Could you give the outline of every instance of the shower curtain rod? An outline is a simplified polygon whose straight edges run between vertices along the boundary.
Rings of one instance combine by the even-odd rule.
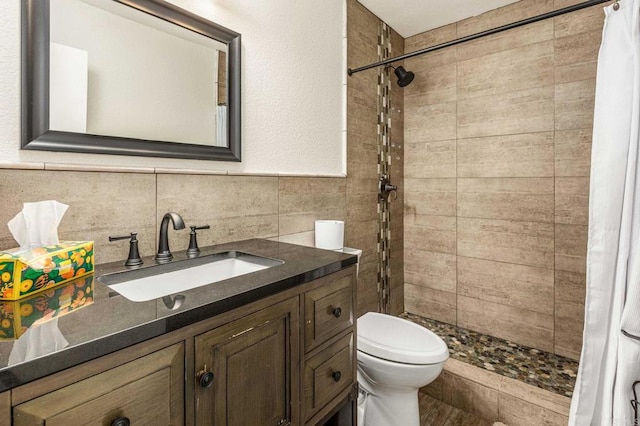
[[[355,73],[417,56],[476,39],[537,22],[579,10],[585,8],[611,1],[612,0],[590,0],[578,4],[542,14],[478,33],[467,36],[409,53],[396,57],[388,59],[353,69],[349,68],[347,73],[350,76]],[[615,0],[616,4],[619,1]]]

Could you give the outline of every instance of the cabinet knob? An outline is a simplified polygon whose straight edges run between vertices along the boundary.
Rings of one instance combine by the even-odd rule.
[[[126,417],[121,417],[116,419],[111,422],[111,426],[130,426],[130,420]]]
[[[277,424],[277,426],[291,426],[292,422],[287,419],[281,419]]]
[[[335,318],[339,318],[341,316],[342,312],[341,308],[339,307],[337,307],[332,310],[332,314],[333,314]]]
[[[214,381],[214,373],[210,372],[202,371],[198,374],[198,379],[199,383],[202,388],[207,388],[211,387]]]
[[[342,376],[340,371],[334,371],[331,376],[335,382],[339,382],[340,381]]]

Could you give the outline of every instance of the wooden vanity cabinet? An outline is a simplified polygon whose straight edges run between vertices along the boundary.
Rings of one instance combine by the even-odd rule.
[[[184,425],[184,345],[180,343],[139,358],[103,372],[68,385],[13,407],[13,426],[40,425],[55,426],[82,425],[108,425],[112,426],[141,425]]]
[[[103,425],[107,426],[144,425],[154,426],[173,425],[258,426],[321,425],[345,404],[350,404],[354,413],[356,392],[355,323],[355,265],[346,269],[186,327],[18,387],[0,394],[0,424],[27,425]]]
[[[298,296],[259,311],[195,337],[195,365],[203,367],[196,375],[195,392],[196,426],[288,425],[298,417],[297,403],[298,391],[296,384],[298,363],[294,361],[299,348]]]
[[[304,304],[304,363],[302,376],[303,382],[303,424],[316,425],[329,415],[343,401],[350,400],[353,405],[357,397],[356,384],[355,311],[356,289],[356,278],[354,269],[350,268],[315,281],[309,290],[303,294]],[[355,405],[351,408],[355,413]]]

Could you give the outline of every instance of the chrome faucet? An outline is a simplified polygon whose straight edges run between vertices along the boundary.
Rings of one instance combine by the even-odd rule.
[[[173,224],[174,231],[175,230],[185,229],[185,224],[182,217],[178,213],[170,212],[164,215],[160,225],[160,229],[158,247],[158,251],[154,259],[159,263],[164,263],[170,261],[173,257],[169,249],[168,234],[168,225],[170,220]]]

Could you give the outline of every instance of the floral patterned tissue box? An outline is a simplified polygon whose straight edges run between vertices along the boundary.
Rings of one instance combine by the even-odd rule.
[[[94,256],[92,241],[64,241],[55,245],[35,248],[30,250],[13,249],[8,251],[0,252],[0,300],[17,300],[45,290],[86,274],[93,272]]]
[[[19,338],[32,326],[56,318],[63,316],[93,303],[93,289],[94,275],[90,274],[54,288],[50,288],[19,301],[0,301],[0,340],[13,340]]]

